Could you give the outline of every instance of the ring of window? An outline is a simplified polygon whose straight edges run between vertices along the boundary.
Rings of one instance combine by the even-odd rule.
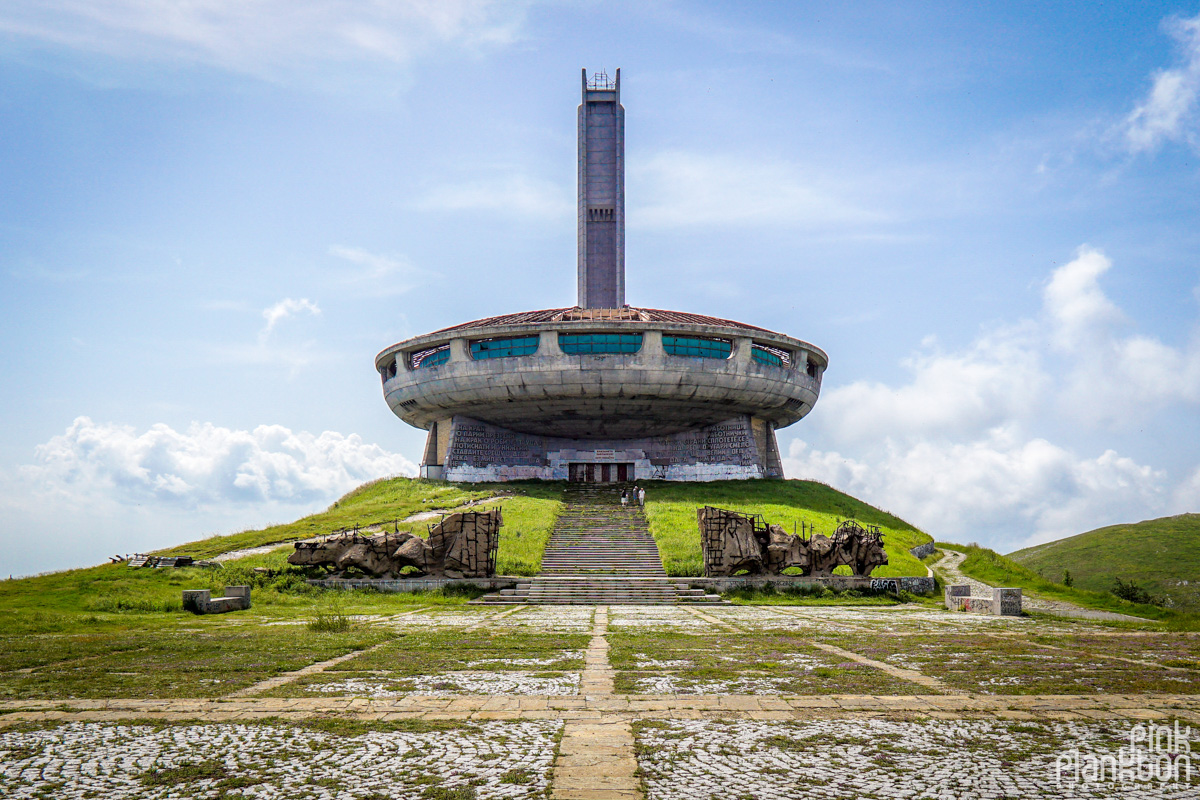
[[[731,340],[707,338],[679,336],[664,334],[662,338],[665,352],[670,355],[690,357],[728,359],[732,352],[732,344]]]
[[[470,350],[472,358],[476,360],[524,356],[537,352],[540,336],[530,336],[510,337],[470,341]]]
[[[572,355],[581,354],[632,354],[640,351],[643,338],[642,333],[576,334],[560,333],[558,336],[559,346],[563,353]]]

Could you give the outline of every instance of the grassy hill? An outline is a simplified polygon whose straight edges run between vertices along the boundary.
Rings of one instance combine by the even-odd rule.
[[[652,482],[642,484],[647,488],[646,509],[651,533],[657,541],[668,575],[693,576],[703,574],[701,546],[696,517],[697,508],[710,505],[748,514],[761,513],[767,522],[780,525],[790,532],[802,522],[815,526],[817,533],[832,534],[840,520],[851,518],[880,527],[889,559],[889,565],[875,569],[873,576],[880,577],[926,575],[924,564],[908,552],[911,547],[931,541],[931,537],[895,516],[821,483],[801,480],[772,481],[747,480],[700,483]],[[838,567],[838,573],[850,574],[847,567]]]
[[[1177,608],[1200,613],[1200,514],[1184,514],[1135,523],[1109,526],[1009,554],[1010,559],[1053,581],[1061,581],[1063,570],[1069,570],[1076,586],[1084,589],[1108,592],[1113,586],[1115,577],[1134,582],[1154,594],[1169,598]]]
[[[505,515],[497,564],[499,575],[536,575],[541,567],[541,555],[562,505],[563,482],[521,481],[506,483],[449,483],[398,478],[363,485],[324,511],[288,524],[226,536],[219,536],[168,549],[167,554],[185,554],[203,558],[247,548],[290,542],[348,527],[406,518],[431,509],[456,510],[471,502],[499,496]],[[669,576],[703,576],[703,563],[695,510],[707,504],[745,513],[757,513],[788,530],[803,522],[816,527],[817,533],[832,534],[841,519],[852,517],[880,527],[890,563],[874,572],[877,577],[925,575],[925,566],[907,550],[932,539],[897,517],[821,483],[809,481],[717,481],[704,483],[642,482],[646,490],[646,515]],[[401,529],[423,536],[433,520],[399,524]]]
[[[951,550],[963,553],[966,557],[961,566],[961,572],[991,586],[1020,587],[1027,596],[1054,601],[1061,601],[1088,608],[1125,614],[1150,620],[1160,620],[1179,630],[1196,630],[1200,625],[1200,619],[1197,615],[1119,599],[1106,590],[1097,591],[1077,586],[1069,587],[1043,576],[1023,565],[990,549],[973,544],[965,545],[937,542],[938,550]]]
[[[457,510],[471,502],[499,496],[505,519],[498,557],[498,573],[512,575],[536,575],[540,567],[541,555],[560,508],[564,482],[523,481],[500,484],[447,483],[396,477],[369,483],[347,494],[327,510],[287,524],[211,538],[163,550],[162,554],[185,554],[204,559],[241,549],[286,543],[331,532],[336,529],[407,518],[430,509]],[[924,565],[909,554],[908,549],[932,539],[900,519],[820,483],[799,480],[777,481],[748,480],[701,483],[642,482],[647,491],[646,510],[651,532],[659,546],[668,574],[678,576],[702,575],[702,554],[695,510],[708,504],[746,513],[757,513],[789,530],[803,522],[828,535],[841,519],[852,517],[881,527],[890,564],[875,571],[877,576],[925,575]],[[399,524],[399,528],[423,536],[434,519]],[[281,561],[284,549],[271,561]]]
[[[326,510],[289,523],[223,536],[216,536],[155,552],[161,555],[190,555],[197,558],[209,558],[229,552],[275,544],[283,544],[330,533],[338,529],[382,523],[391,531],[394,521],[406,519],[424,512],[464,510],[469,503],[499,496],[505,520],[498,557],[498,572],[510,575],[533,575],[539,572],[542,554],[560,507],[563,484],[536,481],[504,484],[456,484],[418,479],[392,478],[367,483],[344,496]],[[427,535],[429,525],[438,522],[435,514],[432,518],[400,523],[394,527],[422,536]]]
[[[0,619],[13,631],[83,630],[95,625],[126,627],[166,612],[180,612],[180,588],[208,588],[219,591],[224,585],[254,585],[254,604],[272,614],[295,615],[310,609],[317,596],[304,582],[304,570],[286,565],[292,542],[346,528],[384,522],[390,531],[394,522],[429,511],[428,518],[399,523],[399,529],[424,535],[440,513],[464,508],[470,502],[491,499],[502,506],[505,520],[498,556],[498,573],[510,575],[535,575],[540,569],[541,556],[562,504],[563,483],[534,481],[499,484],[458,484],[399,478],[366,483],[322,511],[290,523],[208,538],[157,552],[206,558],[257,548],[266,550],[228,560],[219,571],[195,567],[167,570],[133,570],[123,564],[111,564],[0,582]],[[878,576],[925,575],[924,565],[908,553],[908,548],[931,540],[904,521],[821,484],[802,481],[742,481],[699,484],[648,482],[646,512],[670,575],[700,575],[702,564],[696,509],[707,504],[764,516],[788,529],[802,521],[827,534],[833,532],[838,520],[851,516],[882,528],[891,564],[876,571]],[[348,599],[364,613],[381,613],[372,603],[390,606],[418,602],[413,596],[391,596],[386,600]],[[451,591],[426,595],[422,602],[462,602],[464,598]],[[254,572],[256,567],[269,567],[270,573]]]

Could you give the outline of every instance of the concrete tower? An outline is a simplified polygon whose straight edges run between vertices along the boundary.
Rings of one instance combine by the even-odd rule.
[[[623,307],[625,303],[624,258],[624,110],[620,103],[620,69],[612,82],[604,72],[597,73],[589,80],[586,70],[582,70],[582,101],[578,111],[578,306],[586,309]]]
[[[558,480],[605,483],[649,479],[694,481],[784,477],[775,431],[802,419],[816,404],[829,356],[811,343],[733,320],[687,312],[625,306],[624,267],[624,120],[618,71],[612,82],[601,72],[590,79],[584,70],[578,118],[578,306],[518,312],[458,324],[393,344],[374,359],[387,403],[400,420],[429,432],[420,475],[457,481]]]

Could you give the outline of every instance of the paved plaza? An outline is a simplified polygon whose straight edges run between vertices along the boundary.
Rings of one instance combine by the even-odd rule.
[[[921,607],[708,606],[484,607],[433,605],[359,621],[374,637],[363,647],[217,692],[136,697],[55,695],[53,674],[85,669],[83,659],[31,666],[6,677],[22,696],[0,702],[0,796],[17,798],[557,798],[849,798],[1200,797],[1200,769],[1130,781],[1092,780],[1073,765],[1129,748],[1131,732],[1170,722],[1200,744],[1200,637],[1047,617],[1004,618],[952,613]],[[281,628],[280,621],[242,619],[229,625]],[[1185,767],[1189,757],[1163,753],[1164,764]]]

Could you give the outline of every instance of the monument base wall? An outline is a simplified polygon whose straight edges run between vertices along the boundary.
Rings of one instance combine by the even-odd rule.
[[[671,578],[678,583],[686,582],[691,588],[702,588],[710,592],[723,593],[738,589],[764,589],[770,587],[777,591],[784,591],[798,587],[826,587],[838,591],[851,590],[897,594],[902,591],[920,595],[932,595],[935,590],[935,578],[924,576],[875,578],[870,577],[835,575],[826,577],[794,576],[745,575],[707,578],[701,577]]]
[[[517,432],[467,417],[455,416],[449,422],[450,432],[442,465],[422,464],[422,474],[432,477],[440,469],[440,477],[452,481],[475,482],[497,482],[526,479],[575,480],[590,466],[593,481],[599,468],[608,467],[609,482],[616,481],[617,468],[623,469],[626,480],[709,481],[783,477],[773,428],[744,414],[720,423],[672,435],[622,440],[589,440],[557,438]]]

